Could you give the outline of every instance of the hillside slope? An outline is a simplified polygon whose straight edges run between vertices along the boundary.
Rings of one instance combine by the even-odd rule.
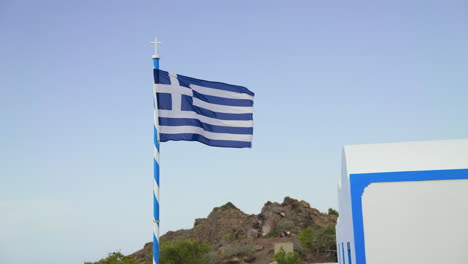
[[[303,260],[309,262],[336,262],[336,254],[332,242],[329,249],[312,251],[297,238],[307,227],[316,230],[335,227],[337,216],[325,214],[311,207],[307,202],[285,197],[283,203],[267,202],[258,215],[250,215],[246,214],[229,202],[223,206],[214,208],[207,218],[196,219],[192,229],[173,231],[166,233],[161,239],[161,244],[180,239],[191,239],[210,244],[212,249],[212,263],[235,264],[249,263],[254,264],[267,264],[273,261],[274,242],[293,241],[295,250],[299,252]],[[152,262],[152,242],[145,244],[143,249],[132,254],[129,256],[141,262]],[[285,237],[279,237],[284,232],[290,233]]]

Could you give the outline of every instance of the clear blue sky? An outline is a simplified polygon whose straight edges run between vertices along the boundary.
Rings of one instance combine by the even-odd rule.
[[[248,213],[258,213],[266,200],[281,201],[285,195],[305,200],[322,211],[337,206],[336,184],[340,171],[342,145],[402,141],[467,138],[468,129],[468,5],[466,1],[276,1],[220,0],[184,1],[116,1],[2,0],[0,4],[0,86],[1,90],[0,105],[0,263],[17,264],[27,263],[46,264],[81,263],[86,260],[96,260],[115,250],[130,253],[141,248],[152,237],[152,47],[149,43],[155,35],[163,42],[160,48],[162,69],[198,78],[247,86],[256,93],[254,145],[252,149],[221,149],[190,142],[170,142],[162,145],[161,162],[162,232],[191,227],[195,218],[205,217],[215,207],[230,201]]]

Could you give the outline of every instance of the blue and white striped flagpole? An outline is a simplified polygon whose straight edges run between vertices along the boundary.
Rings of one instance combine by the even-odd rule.
[[[160,165],[159,157],[160,145],[158,128],[159,130],[158,107],[157,102],[156,93],[158,89],[158,84],[154,83],[153,94],[154,116],[154,170],[153,193],[153,204],[154,208],[153,227],[153,264],[159,264],[159,223],[160,225],[159,208],[160,196],[159,191],[160,181],[159,177],[160,171],[159,165]],[[159,62],[160,58],[157,51],[157,46],[160,42],[159,43],[155,37],[155,40],[150,43],[153,43],[155,48],[155,52],[152,57],[154,69],[159,69]]]

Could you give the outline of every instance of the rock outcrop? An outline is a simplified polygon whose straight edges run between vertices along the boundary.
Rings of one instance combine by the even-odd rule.
[[[301,230],[308,227],[323,227],[334,226],[337,220],[336,216],[331,216],[320,212],[316,209],[310,207],[310,204],[304,201],[299,201],[286,196],[282,204],[277,203],[267,202],[264,206],[260,214],[258,215],[255,227],[258,233],[262,236],[266,236],[270,234],[275,235],[279,235],[279,232],[287,230],[296,234]]]
[[[271,202],[266,202],[259,215],[250,215],[246,214],[229,202],[222,206],[214,208],[207,218],[196,219],[192,229],[167,232],[161,239],[162,243],[182,238],[192,239],[211,244],[215,254],[220,258],[217,263],[230,264],[240,264],[244,263],[257,264],[265,264],[273,262],[273,246],[275,242],[296,240],[297,235],[304,229],[309,227],[320,228],[335,226],[337,220],[336,216],[323,213],[311,207],[309,203],[285,196],[283,203]],[[143,262],[151,260],[151,252],[152,243],[146,243],[143,249],[130,256]],[[325,256],[308,257],[318,261],[337,261]],[[289,234],[286,238],[279,237],[283,233]]]

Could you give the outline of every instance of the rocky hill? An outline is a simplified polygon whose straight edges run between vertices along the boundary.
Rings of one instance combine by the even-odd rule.
[[[282,203],[268,202],[264,205],[260,214],[256,215],[250,215],[246,214],[229,202],[223,206],[214,208],[207,218],[196,219],[192,229],[169,232],[161,237],[161,244],[180,239],[190,239],[209,244],[212,249],[211,255],[212,263],[231,264],[267,264],[273,262],[274,243],[278,242],[289,241],[293,242],[295,250],[300,253],[303,260],[309,262],[336,262],[336,252],[333,247],[333,241],[330,249],[322,250],[312,250],[299,239],[301,233],[307,228],[315,230],[327,229],[332,231],[338,216],[322,213],[312,207],[306,202],[286,197]],[[129,256],[141,262],[151,262],[152,256],[152,243],[147,243],[142,250],[136,252]],[[332,234],[334,241],[334,230]]]

